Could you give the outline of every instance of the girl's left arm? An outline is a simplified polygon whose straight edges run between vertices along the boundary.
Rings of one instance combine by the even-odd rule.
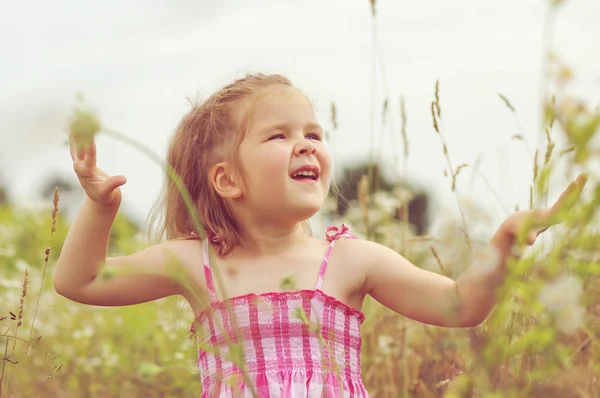
[[[353,254],[361,253],[353,257],[365,264],[366,274],[365,291],[387,307],[409,318],[432,325],[452,327],[469,327],[478,325],[486,319],[496,303],[495,289],[505,281],[507,260],[515,253],[513,249],[522,233],[526,244],[532,245],[540,234],[551,226],[561,222],[567,212],[578,200],[586,181],[586,176],[579,176],[564,192],[554,205],[550,209],[520,211],[507,218],[501,225],[484,251],[456,282],[444,276],[418,268],[396,252],[378,244],[365,241],[347,242],[354,245]]]

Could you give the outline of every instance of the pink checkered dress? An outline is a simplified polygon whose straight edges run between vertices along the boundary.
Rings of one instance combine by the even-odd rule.
[[[212,306],[200,314],[192,327],[200,346],[198,360],[203,390],[201,397],[365,397],[369,396],[362,382],[360,361],[361,347],[360,327],[364,319],[363,313],[324,293],[321,289],[329,258],[336,240],[343,237],[354,238],[343,223],[341,228],[329,227],[326,234],[330,244],[325,254],[314,290],[242,295],[223,301],[217,301],[208,256],[208,242],[203,241],[205,273]]]

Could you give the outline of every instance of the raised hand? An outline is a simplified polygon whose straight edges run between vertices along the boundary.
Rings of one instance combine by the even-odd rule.
[[[525,243],[530,246],[534,244],[538,236],[552,226],[560,223],[564,221],[568,212],[579,200],[582,191],[587,181],[587,176],[582,174],[565,189],[558,199],[550,208],[520,211],[508,217],[503,223],[500,228],[505,232],[517,237],[523,234],[526,236]]]
[[[119,204],[121,199],[121,195],[119,187],[126,183],[126,178],[123,176],[110,176],[96,166],[96,146],[93,136],[83,138],[71,134],[69,138],[70,144],[70,151],[73,162],[73,167],[83,188],[90,199],[97,203],[106,205]]]

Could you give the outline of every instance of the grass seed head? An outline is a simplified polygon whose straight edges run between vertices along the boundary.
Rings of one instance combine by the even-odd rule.
[[[23,312],[24,308],[25,298],[27,294],[27,287],[29,282],[27,269],[25,269],[24,273],[24,277],[22,287],[22,292],[20,300],[19,312],[16,321],[17,319],[17,327],[20,327],[22,324]]]
[[[431,112],[433,120],[433,124],[434,128],[437,133],[440,133],[437,120],[435,109],[435,102],[432,102],[431,105]]]
[[[334,130],[338,128],[337,115],[337,110],[336,105],[333,101],[331,104],[331,119],[333,126]]]
[[[53,202],[52,221],[52,232],[53,234],[56,230],[56,225],[58,209],[59,197],[59,192],[58,187],[55,187],[54,192]]]
[[[83,108],[75,108],[69,130],[71,135],[74,137],[77,142],[84,144],[89,141],[98,133],[101,128],[100,122],[96,114],[92,110]]]

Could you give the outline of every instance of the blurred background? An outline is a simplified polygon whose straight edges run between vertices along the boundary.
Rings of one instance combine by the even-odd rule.
[[[53,266],[83,195],[72,169],[67,143],[69,119],[81,96],[106,126],[141,142],[162,158],[175,126],[190,107],[190,99],[203,98],[246,72],[283,73],[311,99],[333,155],[338,192],[326,201],[313,229],[320,234],[324,223],[349,222],[355,233],[395,249],[418,266],[456,279],[486,244],[500,222],[515,209],[552,202],[579,171],[590,174],[582,205],[571,214],[567,228],[553,227],[527,255],[509,267],[509,282],[500,290],[497,308],[482,326],[472,329],[442,329],[414,323],[367,299],[363,329],[363,378],[373,397],[517,397],[600,396],[600,345],[594,343],[600,335],[600,236],[598,217],[600,190],[600,6],[599,0],[506,0],[501,2],[431,0],[416,2],[388,0],[124,1],[82,2],[59,0],[52,2],[2,2],[0,28],[0,397],[195,397],[201,392],[195,360],[198,348],[188,332],[193,316],[179,297],[131,307],[99,308],[80,305],[57,295],[52,288]],[[99,165],[109,173],[126,175],[122,207],[111,232],[109,254],[130,254],[149,244],[142,237],[142,224],[158,194],[163,180],[161,169],[146,156],[107,135],[97,135]],[[435,131],[431,108],[437,93],[441,111],[437,121],[441,134]],[[58,217],[52,203],[55,185],[61,190]],[[547,162],[552,168],[549,187],[543,183]],[[359,181],[368,174],[371,190]],[[534,158],[537,150],[537,175],[534,183]]]
[[[278,1],[139,1],[90,3],[64,0],[53,2],[5,2],[0,20],[0,41],[3,54],[0,70],[0,174],[11,202],[33,203],[57,181],[76,185],[68,153],[66,127],[77,94],[82,94],[106,125],[143,142],[162,156],[174,127],[189,107],[187,98],[205,97],[226,83],[248,72],[284,73],[313,100],[319,121],[331,132],[330,144],[338,169],[368,160],[371,147],[389,177],[400,177],[427,191],[435,199],[430,211],[455,210],[448,179],[444,178],[445,161],[439,139],[434,133],[430,109],[435,83],[439,79],[444,130],[454,167],[465,162],[475,166],[490,181],[488,186],[469,169],[456,182],[460,193],[478,200],[498,222],[505,215],[489,188],[495,189],[506,209],[528,205],[534,149],[545,144],[539,122],[543,50],[552,43],[567,65],[577,65],[577,79],[571,85],[581,97],[597,99],[600,88],[600,54],[596,49],[600,34],[600,2],[593,0],[566,1],[552,33],[544,36],[547,7],[542,0],[512,0],[488,3],[474,0],[407,2],[384,0],[376,1],[377,20],[373,22],[370,1]],[[143,221],[162,184],[161,170],[146,157],[102,135],[98,138],[99,164],[109,173],[126,175],[123,210],[134,219]],[[405,102],[409,155],[403,168],[403,144],[400,132],[400,96]],[[506,96],[519,114],[518,124],[497,94]],[[330,116],[331,102],[336,104],[337,130],[333,129]],[[383,125],[383,103],[388,99],[388,111]],[[521,134],[529,144],[511,138],[514,134]]]

